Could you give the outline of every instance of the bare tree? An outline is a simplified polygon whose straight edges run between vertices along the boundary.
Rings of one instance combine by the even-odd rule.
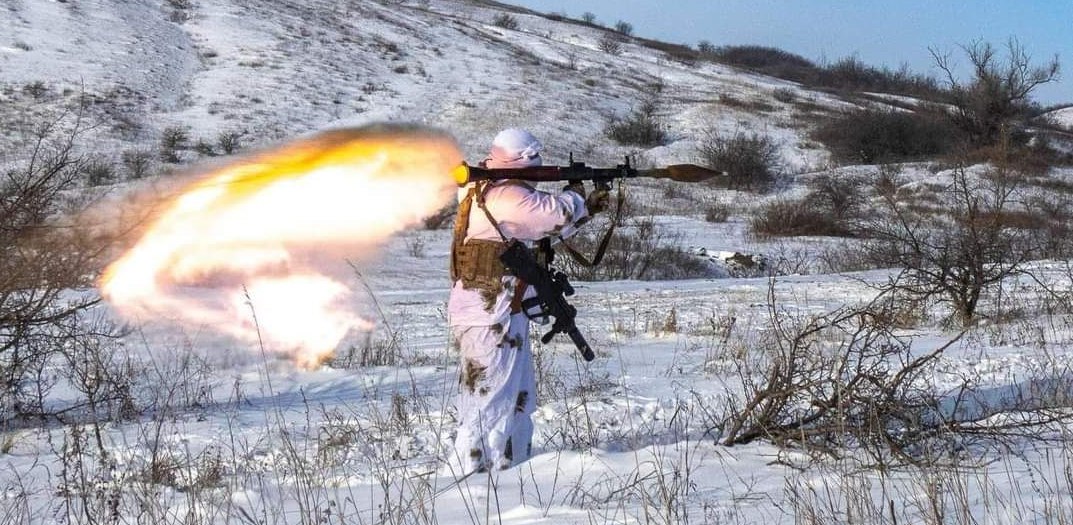
[[[901,293],[920,299],[936,299],[950,304],[960,324],[967,325],[973,321],[984,292],[1004,279],[1022,271],[1024,264],[1038,251],[1013,208],[1021,178],[1009,170],[997,168],[981,176],[972,177],[963,166],[953,169],[950,185],[927,197],[934,201],[929,208],[916,198],[899,194],[893,184],[880,193],[880,214],[864,227],[867,236],[872,237],[865,247],[873,261],[884,265],[904,268],[903,272],[883,286],[884,291]]]
[[[949,55],[930,49],[934,62],[944,74],[952,96],[953,118],[956,125],[968,134],[970,141],[976,145],[991,145],[997,143],[1003,134],[1012,131],[1010,127],[1026,117],[1032,92],[1039,86],[1057,80],[1060,69],[1057,55],[1043,65],[1034,65],[1029,54],[1015,38],[1007,41],[1005,61],[1000,58],[996,49],[990,43],[975,41],[961,48],[969,59],[973,72],[971,80],[965,82],[958,80]]]
[[[32,131],[25,157],[0,177],[0,421],[16,416],[40,415],[41,401],[50,386],[43,370],[48,361],[79,337],[90,335],[80,322],[80,317],[100,300],[91,290],[93,270],[101,249],[86,232],[70,219],[68,212],[79,204],[70,194],[85,176],[86,158],[75,152],[75,139],[84,129],[80,110],[65,113]]]

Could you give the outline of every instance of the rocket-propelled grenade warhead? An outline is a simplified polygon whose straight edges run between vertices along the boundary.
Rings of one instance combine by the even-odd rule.
[[[590,181],[607,183],[614,179],[639,177],[662,178],[682,182],[700,182],[719,177],[727,176],[725,172],[691,164],[677,164],[659,168],[643,169],[632,168],[627,158],[627,163],[609,168],[601,168],[591,167],[579,162],[572,162],[567,166],[543,166],[519,168],[485,168],[472,166],[462,163],[453,170],[454,181],[460,186],[472,182],[484,180],[500,180],[511,179],[535,182],[562,182]]]

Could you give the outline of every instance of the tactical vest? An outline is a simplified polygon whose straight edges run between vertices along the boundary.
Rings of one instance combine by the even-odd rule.
[[[450,265],[451,280],[461,281],[464,289],[476,289],[492,295],[498,294],[502,289],[502,277],[509,273],[499,258],[506,246],[505,240],[496,241],[477,239],[466,240],[469,227],[470,212],[475,201],[498,232],[499,225],[484,206],[484,197],[490,185],[486,180],[472,186],[467,195],[459,204],[453,235]]]

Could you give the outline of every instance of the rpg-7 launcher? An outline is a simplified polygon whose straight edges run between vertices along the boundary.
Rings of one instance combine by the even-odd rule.
[[[691,164],[677,164],[660,168],[642,169],[633,168],[627,156],[625,163],[611,168],[596,168],[587,166],[581,162],[574,162],[572,156],[568,166],[542,166],[519,168],[486,168],[470,166],[464,163],[453,170],[454,180],[461,186],[473,181],[515,179],[535,182],[574,181],[593,181],[599,185],[608,185],[613,179],[644,177],[669,179],[681,182],[700,182],[720,176],[726,176],[725,172],[715,170]]]
[[[596,356],[575,324],[577,310],[565,300],[565,296],[573,295],[574,291],[562,272],[547,269],[538,263],[531,251],[521,242],[514,239],[500,256],[500,260],[516,277],[535,288],[537,296],[547,315],[555,317],[551,330],[542,337],[541,341],[546,344],[558,333],[564,333],[569,336],[586,361],[592,361]]]

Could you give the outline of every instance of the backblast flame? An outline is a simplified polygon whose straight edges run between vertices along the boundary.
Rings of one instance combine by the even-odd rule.
[[[272,350],[290,354],[301,366],[314,366],[326,359],[351,329],[370,329],[371,323],[361,318],[353,286],[344,285],[347,261],[364,259],[391,235],[418,222],[443,206],[457,191],[450,172],[463,160],[456,143],[448,135],[413,126],[379,126],[328,131],[244,158],[207,173],[165,205],[159,215],[135,245],[107,268],[99,284],[103,295],[121,314],[136,319],[161,318],[215,329],[251,341],[261,340]]]

